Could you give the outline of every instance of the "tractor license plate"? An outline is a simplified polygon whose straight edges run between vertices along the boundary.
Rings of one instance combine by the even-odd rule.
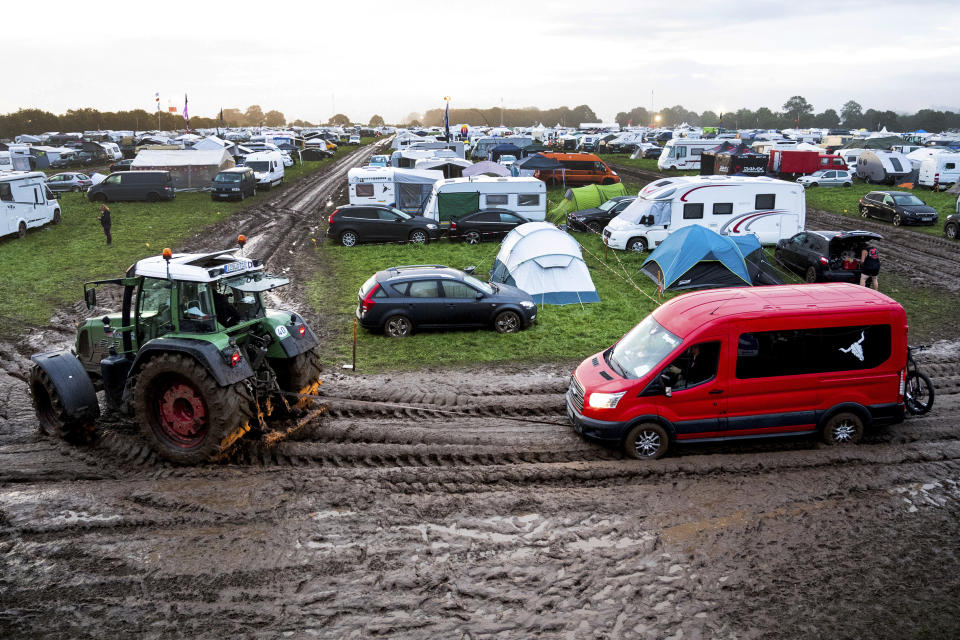
[[[224,273],[227,274],[241,271],[249,269],[253,267],[253,262],[249,260],[242,260],[230,263],[224,266]]]

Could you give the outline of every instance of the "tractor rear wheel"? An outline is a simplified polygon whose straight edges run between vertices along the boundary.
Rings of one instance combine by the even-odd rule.
[[[74,418],[68,415],[64,407],[61,399],[49,375],[39,365],[34,365],[31,370],[30,377],[30,388],[32,401],[39,421],[40,430],[45,434],[56,437],[75,443],[83,443],[88,441],[93,432],[94,425],[92,421]]]
[[[189,356],[177,353],[166,353],[149,360],[137,373],[133,393],[133,406],[142,434],[161,458],[178,465],[194,465],[218,459],[229,450],[236,439],[251,427],[255,426],[251,408],[241,382],[225,387],[220,387],[206,368]]]
[[[282,391],[303,394],[314,395],[318,394],[318,389],[322,367],[320,357],[316,347],[288,359],[273,359],[270,363],[277,377],[277,383]],[[316,399],[287,397],[287,402],[295,409],[309,409],[318,403]]]

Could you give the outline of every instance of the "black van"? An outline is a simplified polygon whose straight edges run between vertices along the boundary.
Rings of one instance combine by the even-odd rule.
[[[241,200],[248,196],[256,195],[257,180],[253,169],[246,167],[236,167],[219,172],[213,180],[211,195],[212,201],[235,198]]]
[[[175,196],[172,178],[169,171],[120,171],[111,174],[98,184],[90,188],[87,193],[88,199],[93,202],[122,201],[144,201],[155,202],[163,200],[173,200]]]

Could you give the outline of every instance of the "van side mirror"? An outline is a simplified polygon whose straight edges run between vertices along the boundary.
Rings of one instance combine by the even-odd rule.
[[[93,309],[96,305],[96,290],[92,288],[84,290],[84,297],[85,303],[88,309]]]
[[[669,374],[661,374],[660,379],[664,389],[664,395],[667,397],[672,397],[672,390],[670,378]]]

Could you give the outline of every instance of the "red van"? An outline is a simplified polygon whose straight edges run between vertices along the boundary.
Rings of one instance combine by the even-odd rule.
[[[554,183],[559,183],[564,180],[569,184],[613,184],[621,181],[618,175],[604,162],[596,154],[586,153],[565,153],[543,152],[543,156],[556,160],[562,165],[563,169],[551,170],[539,170],[534,173],[535,177],[549,184]]]
[[[846,283],[707,290],[681,295],[661,305],[612,347],[585,360],[573,373],[566,397],[567,412],[577,432],[588,438],[620,445],[630,457],[655,459],[663,455],[673,443],[820,433],[829,444],[857,443],[867,426],[902,423],[907,345],[906,312],[898,303],[875,290]]]

